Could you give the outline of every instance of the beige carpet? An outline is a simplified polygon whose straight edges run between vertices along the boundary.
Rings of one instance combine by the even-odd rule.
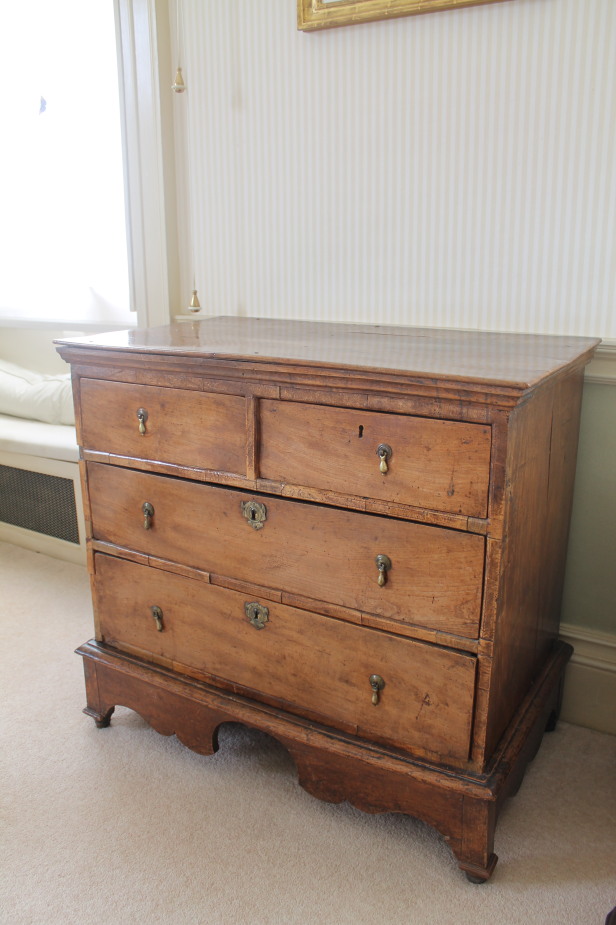
[[[119,707],[108,729],[100,730],[80,712],[85,703],[80,660],[72,649],[91,635],[89,592],[84,569],[0,543],[1,659],[1,738],[0,921],[12,925],[39,925],[164,923],[168,925],[297,923],[301,925],[432,925],[511,925],[515,923],[602,924],[616,901],[616,826],[615,797],[616,739],[566,724],[547,736],[517,796],[505,805],[496,834],[497,869],[488,885],[467,884],[442,839],[429,827],[401,815],[367,816],[346,805],[328,805],[311,798],[297,786],[293,766],[281,747],[264,735],[235,726],[225,727],[217,756],[205,758],[154,732],[135,713]]]

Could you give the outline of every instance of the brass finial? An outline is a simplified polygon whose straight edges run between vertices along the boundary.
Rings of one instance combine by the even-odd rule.
[[[182,74],[182,68],[178,66],[176,73],[175,81],[171,88],[174,92],[179,93],[183,93],[186,88],[184,80]]]
[[[196,313],[201,310],[201,306],[198,297],[196,289],[193,289],[191,298],[189,303],[188,310],[191,312]]]

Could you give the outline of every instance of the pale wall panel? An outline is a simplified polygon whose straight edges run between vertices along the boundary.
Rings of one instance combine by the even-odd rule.
[[[178,160],[189,194],[180,204],[183,287],[189,292],[194,274],[205,312],[584,334],[616,338],[615,177],[616,125],[616,2],[607,0],[519,0],[308,34],[296,30],[295,0],[183,0],[183,65],[188,92],[176,97]]]

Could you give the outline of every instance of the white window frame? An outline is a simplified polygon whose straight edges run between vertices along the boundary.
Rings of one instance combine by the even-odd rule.
[[[139,326],[164,325],[170,321],[170,255],[175,254],[175,213],[172,181],[166,182],[165,168],[173,170],[173,163],[164,163],[173,146],[165,142],[165,109],[161,94],[160,67],[168,67],[168,50],[163,39],[168,33],[168,0],[114,0],[116,19],[125,183],[130,304],[136,309]]]

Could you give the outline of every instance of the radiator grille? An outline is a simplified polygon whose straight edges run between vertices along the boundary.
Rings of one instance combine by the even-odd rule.
[[[0,521],[53,537],[59,538],[75,544],[79,543],[77,516],[73,481],[66,478],[0,465]]]

